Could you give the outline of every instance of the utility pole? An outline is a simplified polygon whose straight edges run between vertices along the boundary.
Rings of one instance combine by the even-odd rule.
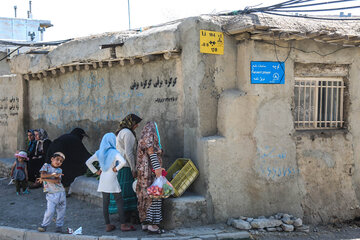
[[[129,1],[131,0],[128,0],[128,15],[129,27],[129,31],[131,29],[130,20],[130,2]]]

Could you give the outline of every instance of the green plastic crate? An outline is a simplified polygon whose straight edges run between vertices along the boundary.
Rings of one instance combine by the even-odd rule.
[[[173,174],[179,171],[174,178],[170,181],[174,188],[175,193],[174,194],[175,197],[180,197],[191,184],[197,177],[199,175],[199,171],[198,170],[194,164],[190,159],[182,158],[178,158],[167,171],[168,172],[167,177],[169,181],[172,178]]]

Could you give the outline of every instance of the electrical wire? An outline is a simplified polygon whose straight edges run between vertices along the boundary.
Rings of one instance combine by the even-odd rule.
[[[351,9],[360,8],[360,5],[352,6],[340,7],[311,9],[305,10],[307,9],[295,9],[298,8],[310,7],[319,6],[326,6],[332,4],[348,2],[356,1],[358,0],[335,0],[323,2],[320,2],[316,0],[289,0],[283,2],[265,7],[256,8],[250,7],[246,7],[242,10],[238,10],[224,13],[218,14],[218,16],[230,16],[247,14],[256,13],[266,13],[281,16],[315,19],[324,20],[337,20],[356,21],[360,20],[360,18],[340,18],[318,17],[313,17],[301,15],[296,15],[282,14],[283,12],[287,13],[308,12],[322,12]]]
[[[270,11],[279,12],[314,12],[329,11],[344,10],[349,9],[360,8],[360,6],[353,6],[349,7],[334,8],[328,9],[317,9],[301,10],[272,10]]]
[[[293,8],[300,8],[304,7],[315,6],[327,4],[336,3],[341,3],[346,2],[355,1],[357,0],[336,0],[336,1],[317,3],[303,5],[293,6],[286,6],[282,7],[282,9]]]
[[[265,11],[264,13],[273,15],[289,17],[298,18],[302,18],[318,20],[322,20],[339,21],[359,21],[360,19],[360,18],[337,18],[319,17],[312,16],[296,15],[292,15],[277,13]]]
[[[326,57],[327,56],[335,53],[341,50],[351,48],[353,47],[342,47],[335,50],[331,52],[324,54],[320,53],[316,51],[307,51],[299,48],[293,47],[292,48],[292,49],[300,51],[304,53],[309,54],[313,53],[318,55],[322,57]],[[266,44],[273,45],[275,45],[280,48],[287,48],[289,47],[283,46],[282,46],[278,44],[272,42],[264,41],[260,41]]]
[[[1,61],[2,61],[7,58],[13,53],[21,48],[23,46],[21,46],[17,48],[11,52],[1,59],[0,60]]]

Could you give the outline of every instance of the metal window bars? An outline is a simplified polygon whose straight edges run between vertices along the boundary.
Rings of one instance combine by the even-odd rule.
[[[315,77],[303,78],[295,78],[294,99],[295,107],[294,111],[295,129],[299,130],[314,129],[336,129],[343,128],[344,124],[344,92],[345,86],[342,78],[338,77],[316,78]]]

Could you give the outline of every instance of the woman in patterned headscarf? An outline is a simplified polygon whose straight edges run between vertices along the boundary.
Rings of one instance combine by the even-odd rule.
[[[134,131],[138,126],[142,119],[134,114],[129,114],[120,122],[118,130],[114,133],[117,135],[116,140],[116,148],[126,160],[126,165],[119,171],[118,176],[118,180],[122,190],[121,193],[124,201],[123,208],[127,222],[130,222],[131,217],[137,209],[137,199],[136,194],[133,189],[132,185],[136,176],[136,152],[137,144],[136,135]]]
[[[46,131],[41,128],[39,129],[34,130],[35,138],[37,142],[34,155],[29,161],[28,171],[29,173],[29,180],[35,183],[29,187],[32,188],[40,187],[41,185],[40,183],[35,180],[40,177],[39,171],[42,166],[45,162],[46,154],[49,147],[52,141],[48,139],[48,135]]]
[[[138,199],[138,207],[139,215],[143,230],[148,230],[149,233],[162,233],[165,231],[158,227],[162,219],[162,199],[151,199],[147,193],[147,189],[153,182],[155,178],[161,176],[163,168],[161,168],[162,162],[162,157],[161,159],[162,152],[159,133],[156,122],[151,121],[145,125],[141,133],[141,137],[138,144],[137,158],[136,169],[137,167],[138,180],[136,188],[136,191]],[[155,171],[155,175],[152,171],[153,168]]]

